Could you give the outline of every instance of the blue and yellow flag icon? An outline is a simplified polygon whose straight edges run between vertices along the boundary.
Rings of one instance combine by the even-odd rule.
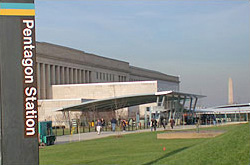
[[[0,15],[15,16],[35,16],[35,5],[32,3],[0,3]]]

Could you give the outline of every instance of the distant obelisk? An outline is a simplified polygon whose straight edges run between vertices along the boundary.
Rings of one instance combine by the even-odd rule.
[[[228,86],[228,104],[233,104],[234,100],[233,102],[233,84],[231,76],[229,79]]]

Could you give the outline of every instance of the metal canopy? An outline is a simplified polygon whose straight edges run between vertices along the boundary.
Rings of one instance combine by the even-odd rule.
[[[250,103],[245,103],[247,104],[239,104],[227,105],[215,107],[204,109],[196,110],[196,113],[201,114],[226,114],[243,113],[250,113]]]
[[[171,91],[164,91],[162,92],[158,92],[150,94],[144,94],[125,96],[115,97],[106,99],[102,99],[98,100],[88,101],[80,104],[62,108],[57,110],[58,111],[101,111],[99,112],[114,110],[138,105],[152,103],[157,102],[157,98],[165,96],[170,100],[176,100],[179,98],[183,99],[188,98],[195,98],[197,99],[206,96],[197,95],[193,94],[183,93]]]

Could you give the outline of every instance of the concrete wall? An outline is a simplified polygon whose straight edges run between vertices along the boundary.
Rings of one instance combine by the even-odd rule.
[[[55,110],[72,105],[80,104],[81,103],[81,99],[72,99],[62,100],[58,100],[54,99],[56,100],[38,100],[39,114],[38,113],[39,119],[39,121],[45,121],[45,120],[49,121],[53,121],[53,122],[54,126],[56,123],[54,123],[54,122],[58,122],[58,125],[60,125],[59,123],[63,121],[65,122],[68,118],[67,116],[65,117],[63,113],[59,111],[60,112],[56,111]],[[61,123],[64,125],[66,124]]]
[[[144,118],[145,114],[145,111],[147,108],[148,107],[156,106],[156,103],[153,103],[149,104],[144,104],[139,106],[139,111],[140,117]]]
[[[158,81],[158,92],[163,91],[169,91],[170,90],[175,91],[179,91],[179,84],[175,82],[167,81],[158,80],[157,83]]]
[[[157,92],[157,81],[147,81],[145,82],[132,82],[110,83],[87,84],[69,85],[53,85],[52,90],[53,88],[53,99],[70,99],[74,98],[91,99],[105,99],[113,97],[130,95],[143,94],[153,93]]]
[[[155,93],[157,90],[157,81],[148,81],[144,82],[132,82],[110,83],[87,84],[69,85],[52,85],[53,93],[51,101],[47,99],[38,101],[39,111],[39,121],[52,120],[55,125],[60,125],[60,121],[64,121],[67,120],[67,117],[65,118],[64,114],[60,112],[55,112],[55,110],[60,108],[78,104],[82,103],[82,99],[105,99],[115,97],[131,95]],[[120,115],[123,119],[129,117],[129,113],[134,113],[133,111],[129,112],[127,107],[122,109],[116,111],[117,119]],[[70,118],[76,118],[75,113],[72,113]],[[143,109],[147,109],[144,106]]]

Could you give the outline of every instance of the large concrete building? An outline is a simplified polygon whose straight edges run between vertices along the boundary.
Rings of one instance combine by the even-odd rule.
[[[93,83],[114,82],[142,81],[157,80],[158,82],[158,91],[166,90],[170,90],[179,91],[179,77],[169,75],[155,71],[132,66],[128,62],[107,58],[77,50],[65,47],[47,43],[37,43],[37,79],[39,94],[39,99],[52,99],[52,85],[73,84]]]
[[[38,104],[39,108],[39,121],[50,120],[54,121],[63,120],[63,114],[53,110],[68,106],[81,103],[87,100],[105,99],[115,97],[138,94],[154,93],[154,92],[171,90],[174,91],[179,91],[179,86],[180,82],[178,76],[173,76],[155,71],[132,66],[128,62],[107,58],[77,50],[65,47],[47,43],[37,43],[37,77],[39,100]],[[131,113],[137,113],[144,112],[146,108],[151,105],[142,105],[135,108],[126,108],[126,112],[123,116],[127,117],[131,116]]]

